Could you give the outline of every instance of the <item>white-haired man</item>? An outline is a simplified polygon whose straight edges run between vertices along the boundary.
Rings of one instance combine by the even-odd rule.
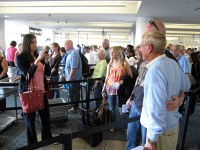
[[[180,91],[184,91],[185,92],[189,90],[190,86],[190,82],[188,78],[180,68],[178,64],[174,61],[166,57],[165,53],[166,39],[165,35],[159,32],[146,32],[142,37],[142,42],[140,45],[140,50],[142,54],[143,59],[149,62],[146,66],[148,70],[145,77],[144,84],[144,95],[143,106],[140,120],[142,125],[147,128],[147,140],[145,145],[144,150],[175,150],[177,145],[179,126],[179,119],[181,116],[177,109],[173,111],[167,111],[166,107],[167,103],[171,98],[171,97],[175,95],[179,95]]]

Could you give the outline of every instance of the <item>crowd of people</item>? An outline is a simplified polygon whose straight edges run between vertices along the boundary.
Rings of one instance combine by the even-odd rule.
[[[44,91],[44,110],[37,111],[41,119],[42,129],[42,141],[52,137],[50,125],[50,116],[47,96],[45,92],[48,90],[47,77],[51,77],[54,83],[59,81],[59,68],[60,64],[64,65],[63,72],[65,81],[83,80],[81,53],[87,58],[89,64],[95,65],[89,68],[92,72],[91,78],[101,78],[105,77],[105,81],[97,80],[93,82],[92,87],[94,91],[94,98],[101,98],[108,101],[110,116],[110,122],[115,122],[117,109],[121,120],[126,117],[122,111],[122,105],[127,104],[130,118],[141,114],[140,120],[126,124],[122,127],[127,134],[127,144],[126,149],[129,150],[143,144],[145,150],[163,150],[176,149],[179,129],[180,107],[184,105],[185,92],[195,89],[199,87],[200,75],[200,60],[199,52],[192,49],[186,51],[183,45],[170,45],[166,48],[167,41],[165,35],[166,31],[165,26],[161,21],[154,21],[146,25],[141,44],[137,46],[129,45],[124,48],[120,46],[116,46],[110,47],[110,40],[104,39],[100,48],[96,45],[88,46],[82,46],[78,45],[76,50],[74,47],[73,41],[69,39],[64,42],[64,47],[60,47],[59,43],[53,43],[49,46],[45,46],[39,53],[37,50],[37,38],[32,34],[25,34],[22,44],[18,44],[18,50],[16,47],[17,43],[14,41],[11,42],[9,47],[6,52],[6,58],[0,56],[0,80],[7,77],[8,66],[14,67],[18,67],[18,74],[21,78],[19,85],[19,94],[28,90],[26,78],[28,74],[30,79],[35,78],[39,89]],[[35,127],[35,118],[36,112],[31,113],[23,113],[26,126],[28,145],[37,142],[37,137]],[[73,83],[68,86],[71,102],[75,102],[80,100],[80,83]],[[59,86],[55,85],[51,98],[60,98]],[[194,112],[197,98],[198,95],[194,95],[190,110],[191,114]],[[78,110],[79,104],[75,103],[68,112],[74,113]],[[102,101],[96,101],[96,109],[101,105]],[[111,127],[110,132],[114,133],[116,129]],[[5,106],[5,101],[0,108]]]

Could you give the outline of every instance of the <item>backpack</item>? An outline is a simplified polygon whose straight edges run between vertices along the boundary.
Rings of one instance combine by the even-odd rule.
[[[89,67],[87,58],[80,52],[79,53],[81,59],[82,65],[82,74],[84,78],[90,77],[89,76]]]

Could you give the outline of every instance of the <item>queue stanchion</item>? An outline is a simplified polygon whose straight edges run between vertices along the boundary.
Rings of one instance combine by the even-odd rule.
[[[61,139],[60,140],[62,144],[62,150],[72,150],[72,134],[71,133],[67,134],[65,134],[61,133],[60,136]]]

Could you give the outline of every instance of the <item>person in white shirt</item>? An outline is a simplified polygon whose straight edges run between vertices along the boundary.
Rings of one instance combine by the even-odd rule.
[[[129,63],[130,67],[133,66],[134,66],[135,56],[134,58],[135,54],[135,51],[134,53],[133,46],[131,45],[127,45],[126,52],[126,57],[125,58],[128,63]]]
[[[95,58],[95,61],[98,62],[99,60],[98,53],[98,49],[97,45],[92,45],[92,52]]]
[[[93,73],[94,67],[95,66],[97,62],[96,62],[94,54],[91,52],[89,47],[87,46],[85,46],[84,49],[85,54],[84,55],[87,59],[88,60],[88,64],[91,65],[90,68],[90,73]]]

